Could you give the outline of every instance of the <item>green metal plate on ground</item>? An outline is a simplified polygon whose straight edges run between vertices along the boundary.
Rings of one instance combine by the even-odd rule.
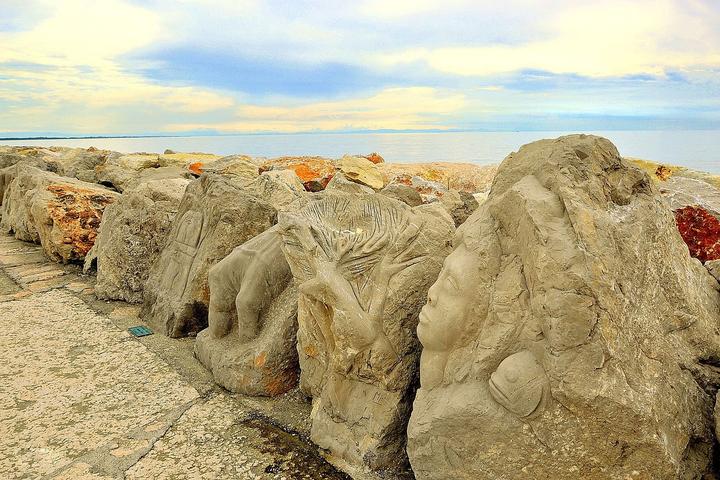
[[[128,329],[131,334],[136,337],[142,337],[150,335],[153,333],[150,329],[144,326],[135,326]]]

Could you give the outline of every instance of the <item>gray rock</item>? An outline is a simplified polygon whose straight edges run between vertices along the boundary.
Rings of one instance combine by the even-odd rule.
[[[458,230],[455,249],[447,258],[420,316],[418,334],[423,346],[420,371],[421,380],[408,430],[408,453],[417,479],[476,478],[566,478],[701,478],[711,466],[714,447],[712,409],[720,379],[717,370],[720,348],[717,325],[720,317],[720,294],[699,262],[689,257],[667,204],[645,173],[623,161],[610,141],[594,136],[576,135],[532,143],[507,157],[500,167],[488,199]]]
[[[458,227],[465,222],[474,211],[478,208],[479,204],[472,194],[463,191],[449,190],[440,197],[440,202],[452,217],[456,227]]]
[[[315,197],[302,209],[280,214],[279,226],[282,230],[285,254],[301,293],[298,306],[298,348],[301,370],[301,389],[313,397],[311,439],[335,457],[352,465],[387,470],[401,469],[405,463],[405,431],[417,378],[418,343],[414,333],[418,314],[429,286],[434,280],[449,249],[449,240],[455,228],[450,220],[421,211],[379,194],[355,195],[326,192]]]
[[[164,245],[189,180],[177,178],[146,182],[122,194],[117,201],[105,209],[96,242],[85,260],[85,271],[88,271],[94,262],[97,268],[97,279],[95,290],[98,297],[104,299],[123,300],[132,303],[142,303],[143,291],[151,267]]]
[[[183,155],[176,159],[176,154],[161,155],[141,153],[143,154],[117,155],[109,157],[106,162],[95,169],[96,181],[101,184],[115,189],[120,192],[149,181],[182,178],[190,179],[194,178],[187,166],[188,159]]]
[[[296,386],[299,370],[296,344],[297,322],[297,289],[293,286],[290,268],[281,249],[282,237],[274,226],[244,243],[212,268],[209,275],[210,299],[208,320],[210,326],[198,334],[195,344],[195,355],[213,374],[215,381],[228,390],[250,395],[275,396],[287,392]]]
[[[327,190],[352,194],[370,194],[375,193],[373,189],[360,183],[357,183],[347,178],[343,172],[338,171],[333,177],[325,188]]]
[[[414,207],[423,204],[423,200],[419,192],[415,189],[409,186],[397,183],[391,183],[381,190],[380,193],[394,199],[401,201],[409,206]]]
[[[291,170],[274,170],[264,172],[255,178],[253,182],[247,185],[247,190],[268,202],[276,208],[280,210],[287,208],[297,202],[302,202],[306,195],[305,188],[297,175]]]
[[[224,258],[236,247],[266,230],[276,222],[277,212],[274,207],[246,190],[245,183],[236,181],[236,177],[211,174],[205,174],[188,185],[169,234],[167,242],[161,253],[151,268],[144,294],[144,300],[141,315],[160,332],[173,337],[194,334],[207,326],[207,312],[210,296],[208,281],[208,273],[211,267]]]
[[[711,260],[707,261],[704,265],[713,277],[720,282],[720,259],[718,260]]]
[[[105,207],[117,199],[118,194],[100,186],[65,177],[24,165],[18,165],[12,181],[5,189],[0,227],[3,231],[14,234],[17,239],[41,244],[45,253],[53,260],[64,263],[82,261],[93,246]]]
[[[700,206],[707,210],[718,218],[720,218],[720,189],[702,180],[678,176],[672,176],[665,181],[659,183],[659,187],[661,194],[670,202],[670,207],[674,210],[688,206]]]

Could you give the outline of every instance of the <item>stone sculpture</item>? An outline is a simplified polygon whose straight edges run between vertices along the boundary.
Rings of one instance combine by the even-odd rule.
[[[286,392],[296,385],[299,371],[296,344],[297,320],[297,290],[292,284],[292,277],[289,266],[281,249],[282,238],[276,226],[243,243],[211,269],[209,276],[210,298],[208,321],[208,328],[199,333],[195,345],[195,356],[212,371],[216,382],[231,391],[252,395],[275,396]]]
[[[645,173],[623,161],[610,141],[597,137],[578,135],[532,143],[507,157],[499,168],[488,199],[458,230],[455,248],[447,258],[420,316],[418,335],[423,347],[420,371],[421,381],[408,429],[408,454],[417,479],[636,478],[670,479],[702,477],[711,466],[713,443],[711,411],[718,386],[720,295],[709,274],[689,254],[676,229],[672,213]]]
[[[442,260],[449,251],[449,243],[454,227],[449,217],[437,216],[378,194],[345,194],[329,191],[320,197],[316,197],[301,210],[281,214],[279,224],[284,240],[283,249],[300,292],[298,311],[298,350],[300,357],[302,390],[313,397],[311,439],[338,458],[355,466],[365,466],[375,469],[398,469],[405,463],[405,429],[417,377],[418,343],[414,333],[423,296],[439,271]]]
[[[207,312],[210,296],[208,281],[208,273],[211,267],[224,258],[237,246],[268,229],[276,222],[277,212],[273,206],[245,189],[252,180],[235,177],[212,174],[204,174],[188,185],[169,233],[167,243],[151,268],[144,292],[143,308],[141,314],[156,330],[172,337],[195,334],[207,326]]]
[[[185,190],[189,181],[182,178],[150,181],[124,192],[117,201],[105,209],[96,242],[85,259],[85,272],[89,271],[94,264],[97,269],[96,295],[100,298],[122,300],[132,303],[142,303],[143,291],[152,265],[159,255],[165,243]]]

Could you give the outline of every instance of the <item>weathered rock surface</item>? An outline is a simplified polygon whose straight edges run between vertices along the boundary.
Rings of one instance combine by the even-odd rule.
[[[382,163],[377,166],[387,179],[389,183],[406,183],[415,176],[431,182],[437,182],[446,188],[473,193],[487,190],[491,184],[497,170],[497,165],[481,165],[466,163],[436,162],[434,163]]]
[[[338,163],[338,169],[350,180],[369,187],[375,190],[381,190],[385,185],[385,181],[382,174],[375,163],[363,157],[353,156],[344,156]]]
[[[674,211],[677,227],[681,236],[687,245],[691,256],[698,259],[703,263],[709,260],[716,260],[720,259],[720,220],[714,215],[702,207],[694,206],[687,206]]]
[[[41,244],[45,253],[53,260],[64,263],[75,261],[82,261],[94,243],[105,207],[117,199],[118,194],[100,186],[57,175],[32,167],[21,165],[17,170],[15,177],[5,191],[0,226],[6,232],[12,232],[17,239]]]
[[[449,190],[440,197],[440,202],[452,217],[456,226],[463,224],[478,207],[479,203],[472,194],[462,191]]]
[[[396,183],[392,183],[383,188],[380,193],[394,199],[401,201],[409,206],[414,207],[423,204],[423,200],[419,192],[415,189],[407,185]]]
[[[208,319],[209,327],[198,334],[195,346],[195,356],[212,371],[216,382],[231,391],[251,395],[274,396],[287,392],[296,386],[299,370],[296,344],[297,322],[297,290],[292,284],[292,273],[281,249],[282,238],[277,227],[273,227],[241,245],[211,269],[209,276],[210,298]]]
[[[720,315],[720,294],[706,270],[688,255],[670,210],[646,174],[623,161],[610,141],[592,136],[572,136],[532,143],[507,157],[498,170],[489,198],[458,231],[455,250],[448,256],[420,316],[418,334],[422,345],[421,380],[408,430],[408,453],[417,479],[474,478],[551,478],[555,479],[648,478],[658,479],[701,478],[711,467],[714,446],[712,410],[720,378],[717,373],[720,345],[717,326]]]
[[[121,300],[133,303],[142,303],[143,291],[151,267],[164,245],[189,180],[180,178],[146,182],[122,194],[118,200],[105,209],[96,242],[84,261],[87,272],[95,262],[97,269],[96,293],[99,298]]]
[[[337,191],[352,194],[370,194],[375,193],[373,189],[365,185],[353,181],[347,178],[343,172],[337,172],[326,187],[326,190],[331,191]]]
[[[428,287],[432,283],[449,248],[449,240],[454,228],[449,217],[439,217],[378,194],[354,195],[327,192],[308,203],[303,209],[281,213],[279,223],[284,239],[285,254],[301,293],[298,308],[298,347],[301,369],[301,389],[313,397],[311,439],[334,456],[357,466],[391,470],[401,468],[405,462],[405,430],[417,378],[418,343],[414,333],[418,314]]]
[[[194,334],[207,326],[207,312],[210,296],[208,281],[208,273],[211,267],[224,258],[237,246],[263,232],[276,222],[277,212],[274,207],[246,190],[247,180],[230,176],[206,174],[188,184],[177,214],[172,224],[166,245],[151,268],[145,289],[142,316],[160,332],[173,337]]]
[[[181,154],[177,153],[160,155],[144,153],[110,157],[104,164],[98,166],[95,170],[97,182],[122,192],[147,181],[180,178],[193,179],[193,172],[188,167],[194,163],[218,159],[218,156],[209,154]]]
[[[288,169],[294,171],[307,190],[311,192],[317,192],[323,190],[332,178],[336,170],[335,162],[330,159],[322,157],[309,157],[281,157],[267,160],[261,164],[261,171],[278,170]]]
[[[708,261],[704,264],[707,269],[714,278],[720,282],[720,260],[711,260],[709,261]]]
[[[243,155],[233,155],[206,162],[200,161],[191,163],[188,168],[194,173],[198,175],[206,172],[227,175],[234,175],[247,178],[253,178],[259,176],[259,164],[255,163],[250,156]]]

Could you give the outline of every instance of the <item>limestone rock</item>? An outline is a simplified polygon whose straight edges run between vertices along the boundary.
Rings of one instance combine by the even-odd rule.
[[[205,174],[188,185],[169,233],[167,243],[151,268],[144,292],[144,299],[141,315],[158,331],[173,337],[195,334],[207,325],[207,310],[210,298],[208,282],[208,273],[211,267],[224,258],[237,246],[266,230],[276,222],[277,213],[274,207],[246,190],[244,181],[239,183],[234,176]]]
[[[118,195],[100,186],[57,175],[27,166],[19,166],[15,177],[5,191],[0,226],[4,231],[13,233],[17,239],[41,244],[45,253],[53,260],[64,263],[83,260],[85,256],[93,246],[105,207],[117,199]]]
[[[218,156],[203,154],[197,154],[193,156],[189,154],[172,154],[162,155],[143,153],[131,154],[111,157],[103,164],[95,168],[97,182],[115,189],[120,192],[148,181],[181,178],[191,179],[193,177],[187,165],[202,159],[214,159]]]
[[[458,230],[455,249],[447,258],[420,316],[418,335],[423,345],[420,372],[421,380],[408,430],[408,453],[417,479],[636,478],[670,479],[699,478],[708,471],[713,458],[712,407],[720,379],[716,366],[720,352],[717,324],[720,313],[720,295],[703,266],[689,256],[666,203],[646,174],[621,159],[611,142],[595,136],[576,135],[532,143],[507,157],[499,168],[488,199]]]
[[[261,167],[261,171],[290,169],[295,172],[307,191],[316,192],[323,190],[332,178],[336,171],[335,163],[330,159],[322,157],[279,157],[262,162]]]
[[[375,193],[373,189],[367,186],[350,180],[341,172],[337,172],[326,187],[326,190],[331,191],[343,192],[350,194],[370,194]]]
[[[672,209],[675,210],[690,206],[699,206],[711,212],[718,218],[720,218],[720,189],[705,181],[696,179],[679,176],[673,176],[658,185],[661,193],[669,202]]]
[[[279,210],[288,208],[296,202],[301,201],[306,194],[304,186],[293,170],[276,170],[263,172],[251,183],[247,184],[247,189],[255,195],[269,203]]]
[[[351,156],[345,156],[338,162],[338,168],[348,179],[360,184],[365,185],[375,190],[379,190],[384,187],[385,181],[382,174],[375,164],[369,160],[363,157]]]
[[[363,158],[365,158],[375,164],[384,163],[385,161],[383,157],[378,153],[374,152],[368,155],[364,155]]]
[[[381,189],[380,193],[394,199],[401,201],[409,206],[414,207],[423,204],[423,200],[420,194],[413,188],[407,185],[396,183],[392,183]]]
[[[390,183],[406,183],[413,177],[418,177],[426,181],[439,183],[446,188],[473,193],[487,190],[491,184],[497,170],[497,165],[481,165],[466,163],[440,162],[430,163],[393,163],[378,164],[377,166]]]
[[[720,260],[712,260],[708,261],[704,264],[707,269],[714,278],[719,282],[720,282]]]
[[[417,378],[418,343],[414,333],[419,309],[429,286],[434,280],[444,257],[449,251],[449,240],[454,229],[451,221],[410,207],[380,194],[357,195],[326,192],[314,198],[303,209],[281,213],[279,223],[284,239],[283,249],[301,293],[298,304],[298,348],[301,370],[301,389],[313,397],[311,439],[334,456],[356,466],[392,470],[401,468],[405,462],[405,430]]]
[[[118,200],[105,209],[96,242],[85,260],[86,272],[94,262],[97,268],[97,279],[95,290],[98,298],[122,300],[132,303],[142,303],[143,291],[151,267],[164,245],[189,180],[178,178],[174,179],[150,181],[123,193]]]
[[[440,202],[452,217],[456,226],[459,226],[466,221],[473,212],[478,208],[479,204],[473,195],[467,192],[461,191],[449,190],[440,197]]]
[[[226,175],[233,175],[244,178],[253,179],[259,175],[259,165],[254,162],[251,158],[245,155],[233,155],[207,162],[195,162],[190,164],[189,169],[194,173],[199,175],[205,172]]]
[[[216,382],[230,391],[251,395],[274,396],[287,392],[296,386],[299,370],[296,344],[297,322],[297,290],[292,284],[292,277],[289,266],[281,249],[282,237],[274,226],[241,245],[211,269],[209,276],[210,298],[208,319],[209,327],[198,334],[195,346],[195,356],[212,371]]]

